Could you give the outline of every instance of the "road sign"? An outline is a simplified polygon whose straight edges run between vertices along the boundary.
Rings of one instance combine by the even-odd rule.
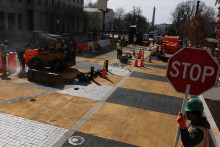
[[[170,58],[168,63],[167,76],[168,79],[177,92],[185,93],[187,84],[191,86],[190,87],[189,94],[192,95],[197,96],[203,93],[209,89],[215,86],[216,84],[219,71],[219,66],[218,64],[212,56],[206,50],[193,48],[184,48],[179,51],[171,57]]]

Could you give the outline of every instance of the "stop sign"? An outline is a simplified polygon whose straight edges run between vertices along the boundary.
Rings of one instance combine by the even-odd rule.
[[[217,62],[214,59],[206,50],[193,48],[183,48],[172,56],[170,58],[168,62],[167,77],[169,81],[176,90],[178,92],[185,93],[187,84],[191,85],[190,86],[189,94],[192,95],[197,96],[201,94],[211,88],[215,86],[216,84],[219,71],[219,66]]]

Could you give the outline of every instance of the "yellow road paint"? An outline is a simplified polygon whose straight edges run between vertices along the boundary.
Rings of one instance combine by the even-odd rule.
[[[155,75],[162,76],[166,77],[166,70],[164,69],[157,68],[146,66],[144,67],[135,68],[137,69],[134,71],[145,73],[151,74]]]
[[[121,105],[109,103],[104,103],[85,123],[82,127],[80,127],[78,131],[89,134],[121,142],[138,146],[149,147],[166,147],[173,146],[175,139],[177,128],[176,116],[171,115],[167,114],[150,111],[139,109]]]
[[[14,99],[21,97],[32,95],[38,93],[44,92],[46,90],[41,90],[27,87],[15,85],[1,84],[0,93],[0,102],[1,102]]]
[[[177,97],[184,98],[184,94],[177,93],[174,88],[173,88],[169,82],[164,82],[152,80],[138,78],[130,77],[119,87],[130,89],[137,90],[141,91],[154,93],[166,95],[171,96]]]
[[[0,107],[0,112],[9,114],[37,121],[64,128],[69,129],[89,111],[97,102],[96,100],[87,99],[74,96],[67,95],[58,93],[50,93],[52,94],[43,95],[35,98],[33,98],[37,100],[33,102],[29,101],[31,99],[21,101],[14,103],[1,106]]]

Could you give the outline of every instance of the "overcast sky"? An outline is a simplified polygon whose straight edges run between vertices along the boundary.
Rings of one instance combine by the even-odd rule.
[[[187,0],[109,0],[108,3],[108,8],[115,10],[120,7],[122,7],[125,9],[126,13],[132,10],[133,6],[140,6],[143,12],[141,13],[151,22],[152,20],[153,8],[155,5],[156,9],[156,13],[155,24],[167,23],[171,23],[170,18],[171,17],[170,15],[173,10],[174,12],[174,10],[178,3],[185,1]],[[208,6],[211,6],[215,8],[216,12],[217,12],[217,6],[214,6],[216,0],[199,0],[202,1]],[[89,0],[85,0],[86,3]],[[94,2],[98,0],[92,0]]]

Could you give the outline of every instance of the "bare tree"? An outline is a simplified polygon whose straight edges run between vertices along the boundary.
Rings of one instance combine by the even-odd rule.
[[[205,37],[209,35],[210,34],[214,33],[214,27],[210,27],[210,25],[215,23],[215,12],[214,8],[210,7],[207,7],[204,2],[200,2],[199,8],[197,11],[197,1],[186,1],[178,4],[174,11],[171,14],[171,20],[175,27],[176,33],[175,35],[179,35],[182,40],[186,40],[186,36],[192,36],[194,33],[194,36],[198,38],[198,31],[200,31],[200,38],[201,36]],[[199,12],[199,17],[198,15]],[[195,42],[195,37],[194,40]]]
[[[125,9],[121,7],[119,8],[117,8],[115,12],[115,17],[114,24],[118,26],[116,27],[120,27],[120,26],[122,22],[122,19],[125,13]]]
[[[97,8],[98,6],[98,2],[97,1],[93,3],[92,0],[87,0],[87,2],[86,2],[84,7],[87,8]]]

